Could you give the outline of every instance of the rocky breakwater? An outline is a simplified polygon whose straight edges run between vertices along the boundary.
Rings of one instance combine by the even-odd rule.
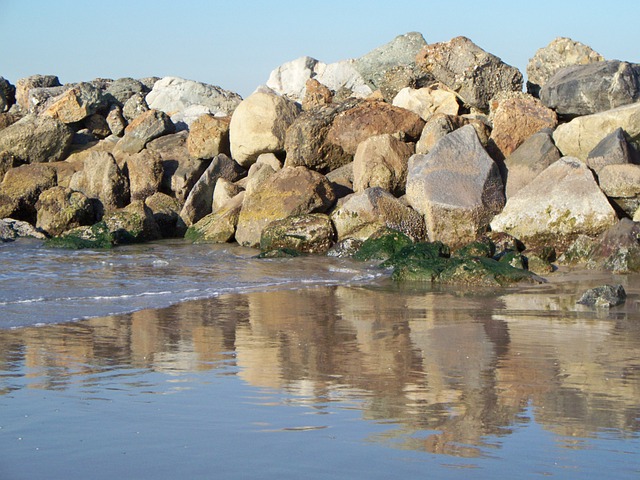
[[[0,80],[0,214],[3,236],[11,239],[25,231],[49,237],[50,246],[107,247],[123,243],[184,236],[198,242],[235,242],[262,250],[266,256],[312,253],[376,258],[394,269],[396,279],[489,285],[540,279],[527,271],[551,272],[550,261],[581,262],[600,267],[613,264],[630,272],[640,268],[640,260],[596,258],[616,251],[615,241],[633,244],[624,251],[640,251],[635,233],[640,217],[640,65],[604,58],[585,45],[561,37],[535,53],[527,68],[529,80],[525,94],[522,73],[463,37],[429,45],[419,33],[407,33],[359,58],[328,64],[306,56],[279,66],[263,85],[245,99],[219,87],[174,77],[94,81],[62,85],[57,77],[38,75],[16,81]],[[384,258],[366,253],[375,240],[394,250]],[[607,248],[595,248],[607,239]]]

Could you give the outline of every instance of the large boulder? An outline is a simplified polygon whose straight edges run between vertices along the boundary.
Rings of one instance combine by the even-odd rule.
[[[210,114],[201,115],[192,123],[190,127],[186,145],[190,155],[196,158],[212,158],[219,154],[230,155],[229,135],[230,121],[230,117],[216,117]]]
[[[232,198],[220,208],[214,212],[202,218],[188,229],[185,238],[200,243],[204,242],[219,243],[225,243],[233,240],[238,223],[239,216],[242,208],[245,192],[241,192]]]
[[[384,227],[399,231],[415,241],[423,240],[427,238],[423,216],[405,204],[388,192],[378,187],[374,187],[345,197],[338,206],[331,214],[331,218],[335,226],[338,240],[341,241],[351,237],[364,240],[381,228]]]
[[[19,79],[16,83],[15,99],[17,104],[25,111],[30,111],[29,98],[29,90],[36,88],[60,87],[61,85],[57,76],[51,75],[34,75],[25,78]]]
[[[12,218],[29,222],[34,224],[36,220],[36,202],[42,192],[56,185],[56,170],[50,164],[31,164],[21,166],[8,170],[0,186],[0,218]]]
[[[263,229],[260,241],[260,248],[263,252],[282,249],[291,250],[302,253],[326,253],[333,244],[335,233],[334,228],[328,215],[319,213],[290,216],[284,219],[273,221]]]
[[[275,92],[297,102],[301,102],[305,95],[306,91],[306,82],[317,74],[318,68],[322,68],[323,64],[312,57],[304,56],[282,64],[271,72],[266,85]]]
[[[589,154],[600,142],[604,138],[620,127],[626,132],[627,138],[636,149],[640,146],[640,102],[599,113],[578,117],[557,127],[554,132],[553,137],[557,147],[566,156],[572,156],[585,160]]]
[[[105,99],[109,104],[123,107],[130,98],[137,94],[146,95],[150,90],[141,81],[131,78],[126,77],[115,80],[109,83],[103,94]]]
[[[549,43],[547,46],[536,51],[535,55],[529,61],[526,68],[527,76],[527,91],[535,96],[539,95],[540,90],[555,73],[564,68],[573,65],[584,65],[605,60],[600,54],[594,51],[591,47],[564,37],[558,37]]]
[[[348,59],[328,64],[319,64],[317,67],[317,75],[313,78],[333,92],[337,101],[343,101],[349,98],[368,98],[373,92],[371,88],[363,77],[356,68],[356,60],[352,59]]]
[[[563,157],[544,170],[527,185],[509,198],[502,213],[496,216],[491,223],[492,230],[510,234],[524,241],[552,241],[557,245],[567,242],[582,234],[592,236],[599,234],[617,222],[617,218],[614,210],[598,186],[590,169],[577,158]]]
[[[549,79],[540,92],[540,98],[543,103],[556,111],[558,115],[569,118],[601,112],[632,103],[636,102],[640,97],[640,65],[613,60],[583,65],[570,66],[559,71]]]
[[[163,238],[181,237],[184,235],[186,228],[179,215],[182,205],[179,200],[166,194],[158,191],[144,200],[145,204],[150,210]]]
[[[162,136],[175,132],[175,126],[169,117],[164,112],[152,109],[138,116],[125,128],[124,135],[117,144],[117,150],[130,154],[140,152],[146,145],[150,141]]]
[[[46,116],[25,115],[26,116],[4,129],[0,131],[0,153],[6,152],[25,163],[55,162],[63,159],[68,152],[73,139],[73,131],[63,123],[53,118]]]
[[[598,172],[598,179],[600,187],[610,200],[615,205],[629,217],[633,217],[640,206],[640,165],[632,164],[613,164],[605,166]]]
[[[104,221],[112,237],[114,244],[124,244],[137,243],[156,240],[161,238],[161,232],[154,218],[152,211],[140,199],[132,202],[124,208],[112,211],[104,217]]]
[[[145,149],[138,153],[127,157],[126,164],[129,180],[131,200],[143,200],[159,191],[162,183],[163,175],[163,163],[159,154]]]
[[[336,198],[333,190],[330,184],[323,175],[303,167],[284,168],[270,176],[256,190],[248,191],[244,199],[236,233],[236,241],[242,245],[255,247],[259,244],[262,231],[266,225],[273,221],[295,215],[310,213],[324,213],[332,206]]]
[[[407,174],[408,160],[415,152],[415,145],[402,142],[388,133],[378,136],[370,137],[359,144],[354,157],[353,168],[353,191],[359,192],[371,187],[380,187],[397,196],[404,195]]]
[[[154,83],[152,90],[146,95],[146,101],[150,108],[159,110],[171,116],[188,108],[195,105],[206,107],[211,114],[227,116],[231,115],[242,99],[239,95],[216,86],[176,77],[165,77]]]
[[[430,75],[456,92],[470,106],[483,111],[489,111],[489,101],[500,92],[509,91],[521,91],[523,84],[522,74],[515,68],[504,63],[497,57],[483,50],[466,37],[457,37],[447,42],[437,43],[428,45],[422,48],[417,58],[418,65],[425,73]]]
[[[231,153],[234,160],[244,167],[249,167],[257,158],[260,154],[269,152],[279,154],[284,153],[286,131],[301,111],[298,104],[267,89],[255,92],[240,103],[231,117],[229,137]]]
[[[610,165],[634,163],[638,160],[638,155],[634,148],[628,143],[624,131],[620,128],[618,128],[603,138],[589,153],[586,159],[587,164],[597,175],[603,167]]]
[[[52,103],[41,113],[54,118],[65,124],[70,124],[78,122],[97,112],[100,109],[106,106],[106,101],[103,96],[101,90],[90,83],[82,82],[75,85],[58,97],[54,98]]]
[[[425,123],[417,114],[403,108],[393,106],[385,102],[377,101],[364,101],[352,108],[342,112],[336,116],[326,137],[329,142],[342,148],[343,152],[354,155],[358,146],[365,139],[375,135],[390,134],[397,136],[401,140],[409,142],[418,140]]]
[[[75,227],[91,225],[95,222],[96,217],[93,208],[93,204],[83,193],[75,191],[65,187],[57,186],[46,190],[41,193],[35,206],[37,211],[37,216],[36,227],[51,236],[57,236]]]
[[[412,111],[420,116],[423,120],[428,121],[434,114],[458,115],[459,111],[459,106],[457,96],[454,92],[446,88],[442,88],[437,85],[416,89],[409,87],[402,88],[393,99],[392,104],[399,107]]]
[[[15,95],[16,91],[16,87],[13,85],[5,78],[0,76],[0,113],[4,113],[8,111],[16,102]]]
[[[482,120],[455,115],[450,115],[442,113],[436,113],[426,123],[421,133],[420,138],[416,145],[416,153],[423,154],[427,154],[441,138],[461,127],[469,124],[474,127],[483,146],[487,146],[491,132],[490,126]]]
[[[470,242],[486,230],[491,220],[504,206],[503,184],[498,166],[486,152],[480,142],[473,126],[467,125],[446,136],[426,155],[415,155],[410,159],[407,181],[407,199],[410,205],[424,215],[429,239],[433,241],[441,241],[454,247]]]

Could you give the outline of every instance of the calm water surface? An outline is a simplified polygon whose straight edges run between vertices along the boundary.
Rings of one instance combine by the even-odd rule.
[[[567,274],[546,285],[501,291],[440,289],[395,285],[374,275],[367,284],[304,286],[308,275],[297,273],[298,284],[272,284],[162,308],[46,325],[0,329],[0,478],[4,480],[41,479],[159,479],[260,478],[268,479],[509,478],[640,478],[640,283],[636,278]],[[582,290],[606,281],[622,282],[630,295],[625,305],[598,312],[574,305]],[[277,269],[296,271],[289,261],[271,261],[267,277],[275,278]],[[344,275],[350,266],[321,263],[323,271]],[[362,274],[355,266],[350,281]]]

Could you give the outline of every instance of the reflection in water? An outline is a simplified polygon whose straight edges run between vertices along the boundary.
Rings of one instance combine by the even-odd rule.
[[[212,371],[237,377],[260,391],[278,392],[282,402],[307,406],[318,414],[330,413],[334,403],[360,410],[362,419],[388,427],[370,435],[368,441],[403,449],[469,458],[492,455],[521,423],[535,422],[547,431],[564,438],[564,446],[580,446],[580,440],[604,434],[618,439],[637,438],[640,430],[640,318],[635,285],[625,285],[631,296],[625,305],[605,314],[575,307],[578,290],[574,281],[500,293],[428,291],[386,285],[363,288],[335,287],[232,295],[121,316],[94,319],[75,323],[0,331],[0,394],[7,396],[20,389],[64,390],[74,387],[98,397],[103,389],[128,387],[141,392],[154,390],[154,375],[177,376]],[[324,429],[331,425],[331,418],[316,424],[283,426],[282,430],[302,431]],[[237,406],[237,418],[253,406],[248,402]],[[252,402],[265,405],[274,398],[257,396]],[[272,424],[257,425],[259,431],[272,431]]]

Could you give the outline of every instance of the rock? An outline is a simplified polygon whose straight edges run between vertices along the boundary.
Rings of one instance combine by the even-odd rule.
[[[125,206],[129,201],[129,185],[126,177],[118,166],[114,157],[110,153],[97,151],[89,154],[84,160],[84,165],[83,169],[73,174],[68,186],[73,190],[81,192],[94,201],[94,209],[99,220],[105,213]]]
[[[498,100],[491,100],[493,127],[490,138],[491,142],[498,150],[501,158],[505,158],[515,151],[523,142],[534,134],[545,128],[555,129],[558,123],[556,114],[551,110],[543,105],[538,99],[526,94],[521,94]]]
[[[236,237],[237,242],[246,246],[258,246],[263,228],[273,221],[282,219],[292,215],[298,215],[308,213],[324,213],[335,203],[335,195],[330,184],[323,175],[300,166],[292,168],[284,168],[272,175],[261,184],[259,188],[253,191],[247,191],[238,222]]]
[[[557,147],[566,156],[573,156],[585,160],[589,154],[600,142],[605,137],[621,127],[626,133],[628,141],[637,149],[640,145],[640,102],[624,106],[603,112],[575,118],[569,122],[559,125],[554,132],[553,137]]]
[[[217,179],[213,193],[212,212],[214,213],[221,208],[232,198],[238,195],[243,189],[242,187],[224,178],[219,178]]]
[[[565,252],[564,258],[561,259],[563,263],[585,263],[588,268],[611,271],[617,274],[624,274],[640,271],[640,223],[624,218],[590,242],[583,240],[582,244],[577,246],[573,245],[569,255]]]
[[[334,229],[329,217],[325,214],[316,213],[292,216],[269,223],[262,231],[260,242],[261,251],[284,249],[292,250],[303,253],[326,253],[332,245],[335,235]]]
[[[637,153],[633,147],[629,144],[621,128],[618,128],[602,139],[589,153],[586,160],[587,165],[598,175],[600,170],[607,165],[636,163]]]
[[[416,145],[416,153],[423,154],[427,154],[435,145],[438,141],[448,134],[466,125],[471,125],[475,128],[482,145],[486,146],[489,140],[491,131],[487,124],[479,120],[466,118],[461,116],[455,116],[439,113],[433,115],[425,125],[421,133],[421,135]]]
[[[380,187],[390,192],[396,196],[400,196],[404,194],[407,175],[408,160],[415,150],[415,145],[405,143],[388,134],[378,136],[370,137],[359,144],[354,157],[353,168],[353,188],[355,192],[360,192],[370,187]]]
[[[112,133],[110,129],[109,125],[106,119],[103,115],[95,113],[95,114],[90,115],[84,120],[84,124],[89,133],[98,139],[103,139],[107,137]]]
[[[61,86],[58,77],[53,75],[34,75],[32,76],[20,79],[16,83],[16,90],[15,94],[16,102],[24,111],[30,111],[31,106],[29,104],[29,91],[34,88],[40,88],[57,87]]]
[[[613,60],[593,63],[586,65],[577,65],[564,68],[555,73],[540,90],[540,99],[548,107],[553,109],[562,117],[569,118],[597,113],[635,102],[640,98],[640,66]]]
[[[233,240],[236,230],[245,195],[245,192],[241,192],[231,199],[223,206],[215,212],[204,217],[188,229],[184,237],[198,243],[208,242],[219,243],[224,243]]]
[[[489,108],[489,101],[499,93],[506,91],[522,91],[523,76],[517,69],[502,62],[498,57],[486,52],[465,37],[457,37],[447,42],[437,43],[428,45],[422,48],[417,58],[417,64],[425,72],[454,91],[470,106],[486,112]]]
[[[314,78],[310,78],[305,85],[305,93],[301,103],[303,110],[308,110],[330,104],[333,99],[333,94],[331,90]]]
[[[231,118],[229,136],[232,158],[242,166],[248,168],[257,158],[262,153],[273,153],[280,154],[284,153],[285,141],[285,132],[301,111],[299,105],[273,92],[265,91],[257,91],[241,102],[234,112]]]
[[[354,61],[354,67],[364,79],[372,91],[380,90],[386,100],[391,101],[402,88],[415,85],[424,76],[420,70],[416,68],[416,56],[427,44],[422,35],[417,32],[410,32],[403,35],[398,36],[390,42],[377,48]]]
[[[350,237],[337,242],[331,247],[327,253],[327,256],[331,257],[344,258],[351,257],[359,250],[363,243],[361,239]]]
[[[186,200],[184,205],[180,213],[180,216],[186,225],[190,226],[205,216],[212,212],[212,206],[214,189],[219,178],[223,178],[232,182],[237,180],[246,174],[245,170],[224,154],[220,154],[214,158],[208,167],[195,184]]]
[[[127,123],[123,115],[122,110],[118,105],[112,105],[107,113],[105,119],[110,130],[112,134],[120,138],[124,133]]]
[[[37,211],[37,216],[36,227],[51,236],[57,236],[75,227],[92,225],[96,218],[91,201],[83,194],[64,187],[57,186],[46,190],[41,193],[35,206]]]
[[[356,68],[356,60],[349,59],[329,64],[318,64],[317,69],[317,74],[314,78],[323,85],[330,89],[334,94],[334,100],[341,102],[349,98],[355,98],[360,99],[369,97],[373,91]]]
[[[161,186],[164,172],[162,159],[159,154],[145,149],[138,153],[128,157],[126,163],[129,180],[131,200],[143,200],[159,191]]]
[[[90,226],[84,226],[75,228],[67,232],[60,236],[51,238],[45,241],[44,246],[50,248],[81,249],[110,249],[113,245],[113,238],[108,228],[104,222],[100,222]]]
[[[527,84],[527,91],[533,95],[538,96],[541,88],[559,70],[572,65],[584,65],[605,60],[604,58],[590,47],[578,42],[571,40],[570,38],[558,37],[552,41],[545,47],[538,50],[528,63],[526,69],[528,79]]]
[[[8,111],[10,112],[0,113],[0,130],[2,130],[18,121],[23,116],[19,112],[15,111]]]
[[[609,197],[618,198],[633,198],[640,195],[640,165],[632,164],[612,164],[604,167],[599,171],[598,178],[600,187],[605,194]]]
[[[413,240],[403,233],[386,227],[382,227],[361,243],[357,250],[353,255],[353,258],[360,261],[383,260],[388,260],[404,248],[413,244]]]
[[[140,200],[135,200],[124,208],[113,211],[104,217],[104,221],[113,239],[114,245],[137,243],[156,240],[161,238],[160,230],[154,218],[152,211]]]
[[[593,288],[585,292],[577,302],[579,304],[598,307],[608,308],[623,304],[626,299],[626,293],[622,285],[605,285]]]
[[[584,163],[575,158],[563,157],[544,170],[527,185],[509,198],[502,213],[496,216],[491,223],[492,230],[506,232],[524,241],[536,242],[545,239],[552,239],[555,245],[561,245],[563,241],[571,240],[581,234],[595,236],[616,223],[617,219],[615,212],[598,186],[592,173]]]
[[[3,179],[7,171],[11,169],[19,166],[23,164],[22,160],[16,157],[8,152],[0,152],[0,179]]]
[[[239,95],[216,86],[176,77],[165,77],[154,83],[152,90],[146,95],[146,102],[151,109],[159,110],[171,116],[176,113],[182,111],[191,106],[198,105],[205,107],[215,115],[230,116],[243,99]]]
[[[30,237],[40,239],[44,239],[47,237],[42,233],[35,229],[30,223],[9,218],[0,219],[0,242],[10,242],[22,237]]]
[[[219,154],[230,155],[229,135],[230,121],[230,117],[216,117],[209,114],[201,116],[191,124],[186,144],[190,155],[196,158],[212,158]]]
[[[150,109],[146,101],[146,95],[143,93],[136,93],[129,98],[124,104],[122,108],[122,114],[126,122],[130,122]]]
[[[68,84],[58,87],[51,87],[33,88],[28,91],[28,110],[22,110],[27,113],[39,115],[57,100],[67,91],[73,88],[73,84]]]
[[[505,188],[506,198],[508,199],[514,195],[522,188],[528,184],[541,172],[553,163],[561,158],[561,154],[555,146],[552,139],[552,131],[548,129],[544,129],[526,139],[523,143],[504,160],[504,164],[506,171],[503,176],[506,177]]]
[[[11,218],[35,224],[36,218],[36,203],[40,194],[44,191],[56,185],[56,170],[48,164],[23,165],[8,170],[0,186],[0,218]]]
[[[104,92],[104,97],[109,105],[116,105],[122,108],[134,95],[141,95],[143,98],[151,90],[140,81],[130,78],[120,78],[110,83]]]
[[[360,238],[364,240],[381,227],[386,227],[401,232],[415,241],[425,240],[426,236],[424,218],[419,213],[407,206],[388,192],[378,187],[374,187],[344,198],[343,202],[331,213],[331,218],[335,226],[338,240],[343,240],[350,237]]]
[[[331,143],[340,147],[344,152],[353,155],[361,142],[372,136],[386,134],[397,136],[400,140],[409,142],[415,141],[419,138],[425,123],[418,115],[405,109],[393,106],[381,101],[365,101],[350,109],[342,112],[336,116],[325,138]]]
[[[285,167],[303,166],[324,173],[334,170],[352,161],[353,153],[346,153],[342,147],[329,141],[327,137],[334,119],[340,114],[349,110],[358,104],[358,100],[351,99],[344,102],[302,112],[294,121],[285,133],[285,139],[284,148],[286,152]]]
[[[164,112],[156,110],[150,110],[135,118],[125,129],[125,133],[116,146],[117,150],[130,154],[140,152],[148,142],[159,137],[175,132],[175,127],[171,120]]]
[[[294,60],[284,63],[272,71],[266,84],[266,86],[275,92],[297,102],[301,102],[305,96],[307,81],[314,77],[317,73],[317,69],[325,65],[315,59],[307,56],[303,56]]]
[[[483,148],[472,125],[467,125],[446,136],[426,155],[414,155],[409,161],[409,166],[406,189],[408,203],[425,216],[428,238],[432,241],[441,241],[455,247],[474,240],[479,234],[485,231],[494,215],[501,211],[505,201],[499,168]]]
[[[182,205],[177,199],[161,192],[157,192],[143,200],[145,204],[150,210],[163,238],[182,237],[185,233],[186,228],[179,215]]]
[[[73,137],[73,131],[61,122],[50,117],[43,116],[27,115],[15,123],[0,131],[0,152],[6,152],[26,163],[33,163],[52,162],[62,160],[69,150]]]
[[[53,103],[41,113],[56,119],[65,124],[69,124],[78,122],[97,112],[101,108],[106,107],[106,102],[102,95],[101,91],[90,83],[83,82],[74,85],[73,87],[54,99]]]
[[[408,87],[402,88],[393,99],[392,105],[407,109],[419,115],[423,120],[427,121],[435,114],[443,114],[455,116],[459,114],[459,106],[456,94],[448,89],[433,84],[432,86],[415,89]]]
[[[16,103],[15,92],[16,94],[16,87],[13,85],[5,78],[0,76],[0,102],[2,102],[2,108],[0,108],[0,113],[8,112],[11,107]]]
[[[354,175],[353,174],[353,162],[351,162],[330,172],[325,176],[331,183],[338,198],[341,198],[354,193],[353,188]]]
[[[257,162],[250,167],[244,184],[244,188],[247,193],[251,194],[255,191],[257,191],[264,182],[279,170],[272,167],[271,165],[259,162]]]

